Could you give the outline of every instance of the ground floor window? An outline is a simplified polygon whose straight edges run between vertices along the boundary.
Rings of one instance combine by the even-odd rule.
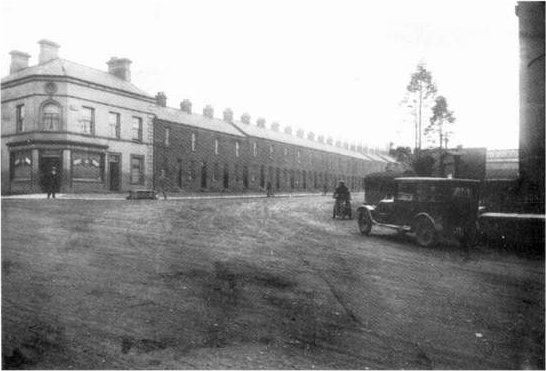
[[[131,156],[131,184],[140,184],[140,185],[144,184],[144,156],[132,155]]]
[[[10,175],[12,180],[31,180],[32,161],[31,152],[29,151],[21,151],[19,152],[12,152],[10,158],[11,163],[10,170]]]
[[[76,180],[86,180],[101,181],[103,180],[104,166],[104,155],[99,153],[92,153],[80,151],[72,151],[72,178]]]

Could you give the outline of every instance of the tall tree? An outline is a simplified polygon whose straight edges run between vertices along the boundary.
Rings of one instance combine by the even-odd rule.
[[[404,103],[414,112],[415,118],[415,148],[420,151],[422,144],[422,131],[423,113],[427,111],[427,107],[429,107],[433,100],[437,91],[436,85],[433,81],[431,72],[427,70],[426,65],[422,62],[418,64],[417,69],[411,76],[410,82],[407,87],[407,96]]]
[[[439,140],[439,148],[442,149],[442,146],[447,149],[449,138],[452,134],[452,124],[456,121],[452,111],[449,110],[446,98],[442,96],[438,96],[435,100],[435,104],[432,108],[432,114],[429,125],[425,129],[425,135],[432,137],[437,135]]]

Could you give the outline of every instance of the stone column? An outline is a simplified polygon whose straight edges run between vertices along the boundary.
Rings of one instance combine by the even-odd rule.
[[[73,191],[72,187],[71,168],[71,150],[65,148],[62,152],[62,175],[60,191],[64,193]]]
[[[31,191],[34,193],[39,193],[42,191],[41,188],[41,183],[39,167],[39,150],[37,149],[32,149],[31,152],[31,159],[32,163],[31,167]]]

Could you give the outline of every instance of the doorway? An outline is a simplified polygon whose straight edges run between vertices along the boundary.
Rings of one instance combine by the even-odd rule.
[[[61,185],[62,173],[61,175],[62,168],[62,164],[60,156],[42,156],[40,159],[40,185],[43,192],[46,192],[45,178],[46,174],[50,173],[53,167],[55,167],[57,172],[57,187],[56,191],[58,192]]]
[[[205,162],[202,163],[201,174],[201,188],[207,188],[207,163]]]
[[[110,191],[120,191],[120,159],[119,155],[109,155],[109,167],[108,169],[110,178],[109,187]]]
[[[245,190],[248,189],[249,185],[248,180],[248,168],[247,166],[243,166],[243,186]]]

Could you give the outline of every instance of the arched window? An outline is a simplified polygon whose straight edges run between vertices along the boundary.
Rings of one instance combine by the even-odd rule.
[[[42,106],[42,121],[43,129],[49,131],[55,131],[60,130],[61,118],[61,110],[59,105],[51,102],[46,104]]]

